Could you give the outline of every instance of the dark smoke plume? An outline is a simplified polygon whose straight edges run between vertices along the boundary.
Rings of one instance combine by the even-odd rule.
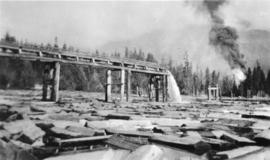
[[[214,46],[214,47],[218,53],[222,54],[223,57],[227,60],[229,64],[232,69],[236,68],[240,68],[244,69],[245,68],[245,64],[243,61],[243,55],[241,55],[239,50],[239,46],[237,42],[238,36],[237,32],[234,28],[227,26],[224,25],[224,21],[223,20],[218,14],[219,7],[220,7],[226,3],[226,0],[203,0],[203,4],[209,13],[211,17],[212,22],[212,26],[209,35],[209,41],[210,45]]]

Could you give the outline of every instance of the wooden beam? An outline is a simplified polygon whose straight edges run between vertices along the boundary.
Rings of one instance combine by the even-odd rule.
[[[126,98],[127,103],[130,99],[129,98],[131,91],[131,70],[127,70],[127,84],[126,97]]]
[[[111,100],[111,85],[112,81],[111,74],[111,70],[108,69],[106,72],[106,81],[107,79],[105,94],[105,100],[106,102],[110,102]]]
[[[145,73],[162,75],[167,74],[166,69],[162,67],[155,63],[153,63],[128,59],[105,58],[103,57],[98,58],[98,57],[89,56],[85,54],[80,53],[82,54],[75,53],[77,54],[66,52],[61,52],[47,51],[36,49],[21,48],[18,46],[11,46],[7,44],[2,44],[0,41],[0,58],[1,56],[10,57],[15,57],[34,61],[37,60],[48,62],[53,62],[58,61],[64,63],[68,63],[84,65],[89,65],[101,67],[120,69],[129,69],[134,72],[138,72]],[[134,68],[135,64],[138,67]],[[86,62],[85,59],[89,59]],[[18,53],[21,51],[20,55]],[[93,61],[88,61],[91,59]],[[110,61],[110,63],[106,62]]]
[[[51,70],[52,70],[51,65],[50,63],[45,63],[42,77],[43,81],[42,94],[42,99],[43,101],[47,101],[48,99],[49,85],[52,85],[50,84],[52,75],[50,74],[52,73]]]
[[[120,94],[121,98],[121,101],[125,100],[124,99],[125,84],[125,70],[123,69],[121,69],[121,85],[120,92],[121,96]]]
[[[53,81],[51,82],[53,83],[52,86],[52,90],[51,99],[56,102],[59,100],[59,92],[60,76],[60,62],[55,62],[54,65]]]
[[[110,135],[106,135],[104,136],[98,136],[88,137],[76,138],[68,139],[60,140],[56,140],[56,141],[60,147],[62,145],[65,143],[71,143],[86,142],[90,142],[95,141],[106,140],[112,136]]]
[[[163,75],[162,78],[162,98],[163,102],[166,102],[166,100],[167,92],[166,94],[167,90],[166,79],[167,78],[166,75]]]
[[[155,92],[155,98],[156,102],[159,102],[159,79],[156,75],[155,78],[155,83],[154,81]]]
[[[169,86],[168,82],[169,84],[168,75],[165,75],[166,79],[165,77],[166,88],[165,93],[166,91],[166,103],[168,100],[168,96],[169,98],[168,93],[168,84]]]
[[[149,101],[152,101],[153,95],[152,97],[153,87],[153,76],[151,75],[149,79],[149,81],[148,85],[149,91],[148,90],[149,94],[148,92],[149,96]]]

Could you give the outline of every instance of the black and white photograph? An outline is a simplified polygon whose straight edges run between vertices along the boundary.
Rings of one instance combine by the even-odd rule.
[[[270,0],[100,0],[0,0],[0,160],[270,160]]]

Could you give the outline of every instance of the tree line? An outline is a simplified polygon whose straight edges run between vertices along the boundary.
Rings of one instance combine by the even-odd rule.
[[[37,61],[24,61],[14,58],[1,57],[0,62],[0,89],[29,89],[34,88],[36,84],[42,84],[42,72],[45,64],[41,62]],[[104,68],[100,68],[91,66],[84,66],[73,64],[62,64],[60,71],[60,90],[76,90],[91,91],[95,92],[104,91],[105,87],[104,85],[106,82],[106,71]],[[65,43],[61,48],[57,43],[57,37],[53,45],[49,43],[45,46],[42,44],[38,45],[33,43],[25,42],[18,42],[15,36],[11,36],[8,32],[1,40],[2,42],[6,42],[12,45],[16,45],[34,49],[40,49],[56,51],[80,52],[79,49],[75,49],[75,47],[69,46],[68,48]],[[116,51],[110,55],[104,52],[97,50],[93,53],[89,53],[93,56],[104,57],[110,57],[125,58],[138,60],[152,62],[157,62],[157,61],[152,53],[147,53],[139,49],[130,49],[126,47],[125,50],[124,55],[121,57],[121,53]],[[148,87],[147,86],[148,79],[147,75],[137,73],[133,73],[131,78],[132,84],[131,88],[134,92],[138,87],[144,88]],[[120,72],[112,72],[113,76],[113,82],[120,82]],[[112,85],[112,92],[120,92],[120,86],[118,85]]]
[[[198,68],[194,69],[191,62],[188,57],[188,53],[185,53],[183,63],[179,65],[174,65],[171,59],[167,62],[163,59],[161,60],[161,64],[169,70],[174,76],[182,94],[187,95],[202,95],[207,94],[209,86],[214,86],[218,85],[220,87],[222,96],[241,96],[245,97],[270,95],[270,70],[265,74],[258,61],[256,66],[252,68],[248,68],[246,72],[246,79],[237,86],[232,76],[222,75],[217,71],[207,68],[204,70]],[[8,58],[2,57],[0,60],[0,88],[5,89],[9,88],[14,89],[27,89],[34,88],[35,84],[42,84],[42,71],[44,67],[44,63],[36,61],[24,61],[14,58]],[[74,64],[61,64],[60,89],[63,90],[76,90],[91,91],[95,92],[104,91],[105,87],[104,85],[106,80],[105,74],[106,70],[102,68],[97,68],[90,66],[82,66]],[[126,47],[123,54],[116,51],[110,55],[103,52],[102,53],[98,50],[91,54],[95,56],[108,56],[120,58],[125,58],[151,62],[158,62],[153,53],[147,53],[140,49],[131,49]],[[133,73],[131,79],[132,84],[131,88],[134,93],[139,88],[147,89],[149,79],[149,75],[138,73]],[[74,47],[63,44],[63,47],[59,47],[57,43],[57,37],[53,45],[49,44],[45,46],[33,44],[28,42],[23,44],[23,46],[42,49],[39,47],[44,47],[44,49],[79,52],[79,50]],[[16,44],[23,43],[17,41],[15,37],[10,35],[7,33],[2,40],[3,40],[12,44]],[[112,72],[113,82],[120,82],[120,72]],[[118,85],[112,85],[112,92],[120,92],[120,86]]]
[[[173,65],[172,60],[166,63],[161,63],[165,66],[171,71],[174,76],[181,91],[181,94],[188,95],[196,95],[207,94],[209,86],[217,86],[220,88],[222,96],[243,96],[241,97],[263,96],[270,95],[270,70],[268,70],[267,75],[263,71],[259,62],[257,64],[253,69],[250,66],[245,73],[246,79],[238,85],[235,82],[234,77],[227,75],[221,75],[218,71],[207,68],[204,71],[198,68],[194,71],[192,67],[192,62],[188,58],[188,54],[186,53],[183,64],[177,65]]]

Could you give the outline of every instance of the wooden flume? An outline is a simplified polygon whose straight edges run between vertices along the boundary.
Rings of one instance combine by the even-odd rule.
[[[105,99],[107,102],[111,101],[111,86],[116,84],[112,84],[112,71],[121,71],[121,82],[119,82],[120,88],[120,98],[122,102],[126,94],[126,101],[130,101],[131,87],[131,77],[133,72],[135,72],[147,74],[151,77],[149,82],[150,86],[149,92],[154,92],[156,101],[159,101],[159,90],[162,89],[162,99],[164,102],[168,100],[167,97],[168,73],[166,69],[156,63],[135,60],[129,59],[124,59],[111,57],[107,57],[91,56],[89,54],[82,52],[73,52],[56,49],[51,49],[37,48],[32,48],[14,43],[9,43],[4,41],[0,41],[0,57],[9,57],[18,58],[24,60],[45,62],[45,67],[43,70],[43,90],[42,99],[46,101],[58,101],[59,99],[60,68],[62,63],[66,63],[99,67],[105,68],[107,69],[106,76],[106,80]],[[152,100],[153,96],[149,93],[149,99]],[[51,93],[48,92],[51,86]]]

